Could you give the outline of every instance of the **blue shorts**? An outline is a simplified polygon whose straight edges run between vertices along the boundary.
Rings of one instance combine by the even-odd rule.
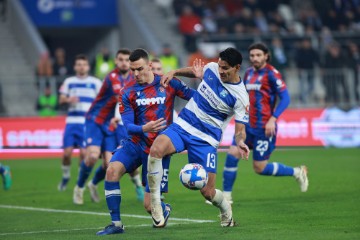
[[[196,163],[200,164],[205,168],[207,172],[216,173],[217,169],[217,149],[205,141],[188,133],[177,124],[172,124],[161,133],[169,137],[171,140],[177,152],[181,152],[186,149],[188,152],[188,163]]]
[[[147,184],[147,170],[148,154],[143,151],[140,146],[134,143],[129,139],[124,141],[121,147],[115,150],[111,159],[110,162],[121,162],[124,166],[126,170],[126,173],[130,173],[136,170],[140,166],[142,165],[142,183],[147,189],[147,193],[149,190]],[[170,161],[170,156],[163,158],[163,178],[161,184],[161,192],[168,192],[168,177]]]
[[[123,125],[118,125],[115,131],[117,143],[117,146],[121,146],[123,142],[124,141],[129,138],[126,127]]]
[[[64,132],[63,141],[63,148],[74,147],[84,148],[85,147],[84,138],[84,124],[66,124]]]
[[[265,129],[259,129],[251,128],[247,126],[246,129],[246,139],[245,143],[247,144],[249,148],[253,150],[253,160],[261,161],[269,159],[271,154],[275,149],[276,147],[276,134],[272,137],[267,137],[265,134]],[[234,136],[232,145],[236,146],[235,137],[236,136]]]
[[[91,119],[86,119],[85,126],[85,140],[86,146],[96,146],[101,147],[102,151],[107,151],[112,152],[117,146],[117,142],[115,133],[110,131],[106,129],[102,126],[96,123]]]

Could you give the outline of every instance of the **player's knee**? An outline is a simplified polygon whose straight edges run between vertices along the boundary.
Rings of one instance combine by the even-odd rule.
[[[255,164],[254,163],[253,168],[255,172],[255,173],[260,174],[262,173],[266,165],[260,164]]]
[[[98,159],[98,157],[99,157],[97,153],[93,152],[91,154],[90,152],[88,159],[87,158],[89,165],[94,165]]]
[[[119,181],[120,177],[119,171],[114,167],[110,165],[110,167],[109,165],[106,171],[106,181]]]
[[[63,164],[66,165],[70,165],[71,161],[71,154],[67,153],[64,153],[63,160]]]
[[[152,145],[151,149],[150,150],[150,156],[157,158],[162,158],[164,156],[164,152],[163,148],[157,145]]]

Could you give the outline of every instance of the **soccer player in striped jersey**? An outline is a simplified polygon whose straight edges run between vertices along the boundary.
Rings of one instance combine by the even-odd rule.
[[[121,193],[119,181],[125,173],[131,172],[135,169],[142,165],[143,184],[146,185],[147,161],[151,145],[159,132],[172,122],[175,95],[188,101],[193,96],[194,90],[190,89],[181,81],[175,78],[169,79],[169,87],[165,89],[160,83],[161,77],[155,74],[151,71],[151,63],[147,52],[142,49],[135,49],[130,56],[130,67],[135,76],[137,84],[123,90],[120,102],[120,111],[121,115],[130,137],[121,147],[115,151],[107,170],[105,182],[105,194],[108,207],[111,217],[112,223],[96,234],[99,235],[117,234],[125,232],[121,219],[120,213]],[[161,163],[164,176],[159,182],[159,198],[160,196],[160,191],[167,192],[168,175],[168,171],[170,160],[170,155]],[[171,206],[162,202],[160,206],[162,216],[167,220],[170,214]],[[144,207],[150,214],[150,196],[148,186],[147,188],[144,200]]]
[[[250,120],[249,125],[246,129],[246,144],[253,149],[253,168],[256,173],[266,176],[294,176],[300,185],[301,192],[306,192],[308,187],[307,170],[305,166],[295,167],[289,167],[283,164],[275,162],[270,163],[269,160],[271,154],[275,148],[277,128],[276,121],[290,103],[290,97],[285,83],[279,71],[269,64],[270,59],[269,50],[265,44],[261,43],[254,43],[248,48],[250,60],[252,66],[245,72],[244,82],[250,98]],[[224,196],[230,201],[232,201],[232,188],[235,181],[240,156],[234,143],[229,149],[226,160],[223,176],[223,186]],[[275,108],[277,96],[281,100]]]
[[[89,189],[91,197],[94,202],[99,202],[99,198],[97,190],[97,184],[104,179],[106,171],[106,166],[112,156],[112,152],[117,146],[118,141],[116,140],[115,128],[111,123],[111,119],[113,119],[115,114],[115,109],[119,93],[121,88],[135,83],[129,71],[129,67],[122,63],[127,61],[130,54],[130,51],[126,49],[120,49],[116,55],[116,61],[117,67],[106,76],[104,80],[99,93],[95,99],[86,115],[85,128],[85,134],[86,152],[84,160],[81,164],[77,183],[74,189],[73,198],[73,202],[76,204],[83,204],[83,194],[85,187],[85,183],[91,172],[93,167],[102,152],[103,158],[103,163],[96,171],[94,177],[87,185]]]
[[[74,68],[76,75],[65,79],[60,89],[60,97],[59,104],[69,104],[68,113],[66,119],[66,124],[63,139],[62,177],[62,179],[58,186],[58,191],[64,191],[70,178],[70,170],[71,158],[73,150],[76,147],[80,148],[80,154],[79,158],[81,162],[85,157],[84,134],[85,115],[100,89],[102,82],[98,79],[88,75],[90,70],[88,58],[84,55],[81,54],[76,56]]]
[[[175,76],[182,76],[203,79],[192,99],[187,104],[178,117],[162,134],[158,136],[151,147],[148,162],[148,182],[151,194],[151,209],[154,228],[164,227],[166,223],[160,203],[160,182],[162,178],[162,160],[165,156],[188,149],[188,162],[201,164],[208,171],[208,182],[206,186],[200,190],[201,194],[215,206],[220,209],[221,217],[221,226],[230,227],[235,225],[232,214],[232,209],[229,203],[223,196],[222,192],[215,187],[217,160],[217,148],[221,139],[223,130],[226,126],[231,118],[235,115],[235,127],[236,141],[240,154],[247,159],[249,155],[249,150],[245,142],[246,136],[245,129],[245,125],[248,121],[248,116],[249,98],[244,85],[238,73],[242,62],[242,54],[233,48],[228,48],[220,53],[218,63],[212,62],[204,66],[201,60],[196,59],[192,67],[184,68],[172,71],[163,76],[162,82],[165,87],[168,86],[168,81]]]

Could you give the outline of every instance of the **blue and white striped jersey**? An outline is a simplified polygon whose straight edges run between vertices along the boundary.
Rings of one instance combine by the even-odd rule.
[[[231,118],[235,115],[235,121],[245,124],[249,121],[248,113],[249,103],[249,97],[242,80],[238,84],[224,83],[220,80],[219,67],[217,63],[212,62],[205,65],[203,79],[196,92],[186,105],[179,115],[175,122],[177,124],[189,133],[204,140],[216,148],[221,140],[223,131],[225,129]]]
[[[68,97],[78,97],[80,101],[74,104],[70,104],[66,121],[67,124],[85,124],[85,115],[98,93],[101,87],[102,83],[99,79],[91,76],[87,76],[86,78],[81,78],[74,76],[65,79],[60,89],[60,94],[64,94]]]

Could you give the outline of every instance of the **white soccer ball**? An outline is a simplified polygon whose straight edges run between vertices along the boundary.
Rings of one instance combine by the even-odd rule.
[[[179,176],[181,183],[187,188],[193,190],[199,190],[203,188],[207,183],[208,179],[208,175],[206,171],[203,167],[202,165],[194,163],[189,163],[184,166],[181,170]]]

